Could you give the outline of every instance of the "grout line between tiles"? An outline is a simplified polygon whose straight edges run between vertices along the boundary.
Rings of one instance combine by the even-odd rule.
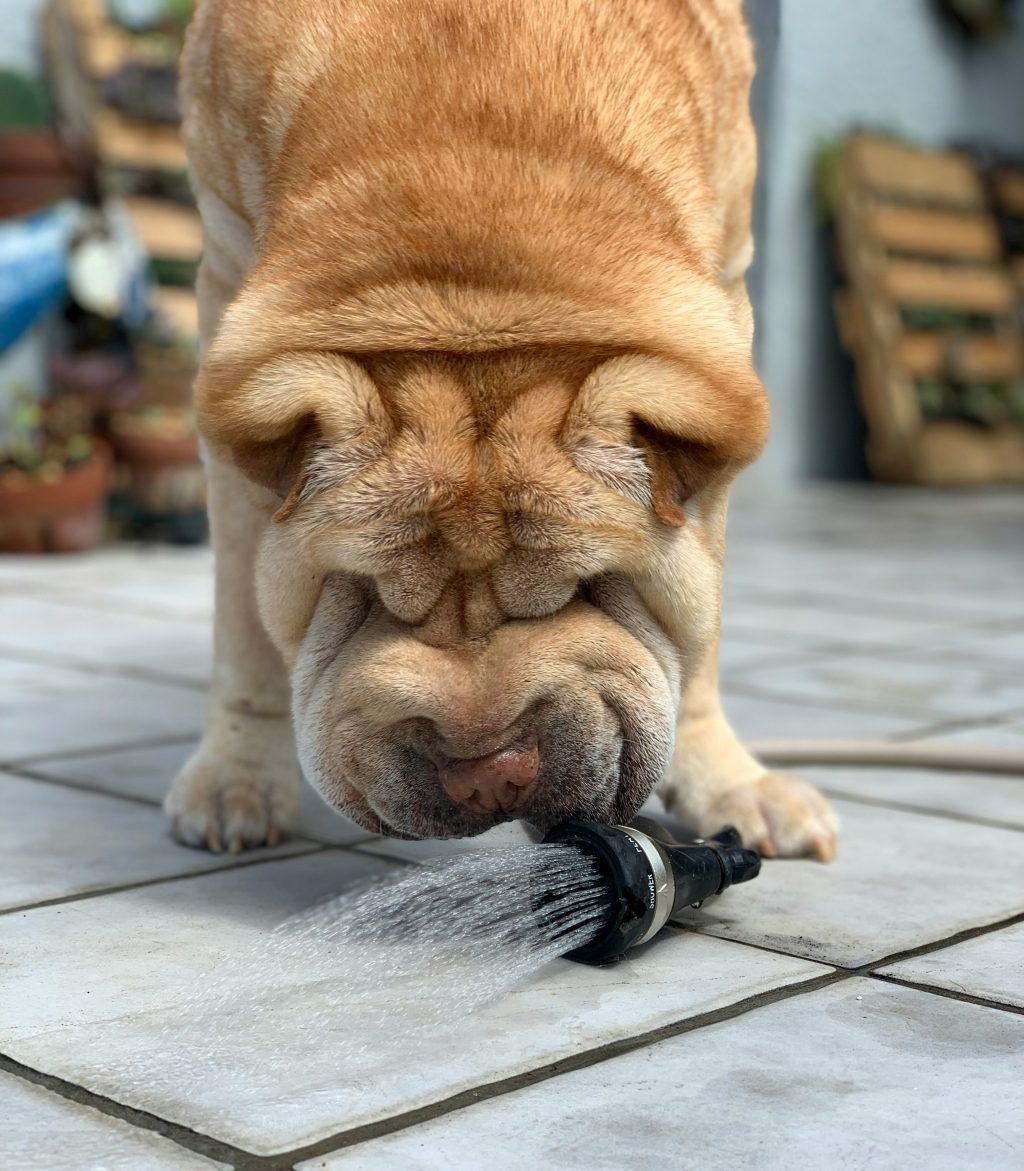
[[[804,591],[781,589],[762,585],[756,596],[757,604],[803,612],[812,611],[842,618],[853,612],[859,617],[865,616],[865,603],[870,608],[868,617],[920,623],[923,628],[920,636],[927,638],[933,625],[948,626],[953,629],[987,628],[996,623],[1012,623],[1018,620],[1012,615],[993,617],[981,610],[974,614],[967,614],[952,601],[948,604],[930,599],[922,606],[904,604],[885,594],[871,596],[870,586],[866,591],[867,595],[844,594],[812,590]]]
[[[117,741],[86,748],[70,748],[50,753],[35,753],[0,761],[0,769],[11,771],[33,765],[47,764],[64,760],[116,754],[126,752],[198,742],[202,733],[198,730],[186,733],[180,733],[168,736],[157,736],[131,742]]]
[[[45,667],[50,667],[73,671],[82,674],[171,686],[186,690],[205,692],[209,690],[210,678],[169,674],[127,664],[97,663],[73,656],[54,655],[25,648],[13,647],[7,644],[0,644],[0,658]]]
[[[0,909],[0,917],[89,900],[151,887],[169,884],[251,867],[294,860],[336,850],[346,850],[345,846],[333,846],[298,838],[294,841],[309,845],[307,849],[282,853],[269,853],[264,857],[247,857],[243,855],[224,854],[225,863],[204,869],[179,872],[174,874],[114,885]]]
[[[931,808],[881,797],[868,796],[837,789],[827,784],[819,782],[817,786],[821,791],[831,797],[863,805],[872,806],[918,815],[927,816],[990,828],[1004,829],[1016,832],[1024,832],[1024,825],[995,819]]]
[[[492,1098],[498,1097],[579,1069],[586,1068],[665,1040],[743,1015],[758,1008],[858,977],[874,977],[876,969],[901,960],[933,951],[1024,921],[1024,912],[986,926],[970,928],[945,938],[853,968],[836,967],[820,976],[755,995],[728,1006],[653,1030],[575,1054],[566,1059],[459,1093],[436,1103],[342,1132],[333,1137],[274,1157],[259,1165],[260,1171],[289,1171],[297,1161],[313,1158],[391,1134]],[[1019,1008],[984,1001],[984,1007],[1020,1013]],[[913,986],[927,995],[941,991],[927,986]],[[759,949],[795,958],[792,954],[763,947]],[[730,940],[746,946],[759,946],[739,940]]]
[[[466,1090],[434,1103],[344,1131],[317,1142],[274,1156],[269,1156],[259,1164],[258,1171],[288,1171],[296,1162],[326,1154],[384,1136],[485,1101],[546,1081],[563,1074],[590,1067],[661,1041],[744,1015],[753,1010],[848,979],[851,974],[835,969],[818,976],[752,995],[729,1005],[636,1035],[603,1044],[531,1070]]]
[[[669,924],[680,930],[709,936],[785,957],[805,959],[811,962],[828,964],[852,975],[871,975],[880,967],[941,950],[1024,922],[1024,911],[1019,911],[991,923],[973,926],[947,936],[852,967],[846,967],[826,958],[802,955],[766,944],[714,933],[703,924],[696,922],[679,921]]]
[[[123,1105],[64,1080],[40,1072],[0,1055],[0,1068],[31,1081],[68,1098],[148,1130],[156,1131],[188,1149],[234,1164],[236,1171],[289,1171],[296,1161],[312,1158],[390,1134],[458,1110],[573,1071],[595,1065],[647,1046],[743,1015],[747,1012],[861,976],[874,976],[877,968],[940,949],[1023,922],[1023,912],[986,925],[966,929],[960,932],[853,968],[836,967],[822,975],[750,996],[733,1004],[656,1029],[590,1049],[553,1063],[453,1095],[442,1101],[339,1133],[318,1142],[275,1155],[261,1156],[229,1145],[149,1113]],[[974,999],[986,1007],[1018,1013],[1018,1008]],[[924,994],[944,994],[944,990],[904,982]],[[795,957],[776,949],[759,947],[764,950]],[[743,946],[759,946],[735,940]],[[248,864],[275,860],[263,859]]]
[[[151,809],[160,809],[161,802],[151,798],[99,786],[90,782],[79,782],[35,770],[30,767],[0,767],[0,773],[67,790],[95,796],[107,797],[129,802]]]
[[[260,1157],[145,1111],[123,1105],[115,1100],[87,1089],[64,1079],[33,1068],[0,1053],[0,1071],[29,1082],[76,1104],[92,1108],[105,1115],[127,1123],[137,1128],[156,1133],[193,1152],[235,1167],[240,1171],[246,1171],[260,1164]]]
[[[812,696],[795,691],[732,679],[724,694],[724,704],[727,709],[730,694],[739,698],[763,700],[825,710],[856,712],[867,715],[894,715],[906,720],[927,721],[917,728],[891,734],[893,739],[903,736],[919,735],[920,728],[930,732],[936,728],[946,729],[979,724],[983,726],[1012,721],[1021,711],[1019,703],[983,715],[969,716],[957,716],[933,710],[926,705],[902,704],[898,701],[889,703],[850,696],[822,694]]]
[[[81,589],[53,584],[35,584],[32,592],[27,594],[20,590],[14,591],[0,582],[0,595],[20,597],[47,605],[54,605],[91,614],[126,615],[130,617],[164,621],[212,624],[212,601],[208,609],[197,607],[193,610],[168,608],[157,603],[143,599],[141,603],[121,595],[107,593],[100,587]]]
[[[869,973],[872,979],[905,987],[925,993],[937,995],[955,1001],[1024,1016],[1024,1007],[1007,1004],[961,991],[928,984],[884,973]]]
[[[5,766],[0,763],[0,773],[57,787],[70,791],[125,801],[153,810],[161,809],[162,801],[112,788],[107,788],[88,782],[82,782],[24,766]],[[381,840],[378,835],[367,832],[349,841],[341,842],[319,837],[311,833],[294,831],[285,841],[306,841],[333,848],[352,849],[365,846]],[[388,854],[387,861],[404,861]],[[136,746],[131,746],[124,751],[130,751]]]
[[[1020,719],[1024,711],[1018,707],[999,714],[992,714],[985,716],[954,718],[942,720],[930,725],[925,725],[910,731],[894,733],[889,739],[896,743],[923,741],[939,735],[960,731],[979,731],[987,729],[996,729],[1008,723],[1012,723]]]

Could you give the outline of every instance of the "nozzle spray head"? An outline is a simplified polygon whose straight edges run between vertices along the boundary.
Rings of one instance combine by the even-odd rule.
[[[627,950],[650,940],[684,907],[697,905],[733,884],[751,880],[760,872],[761,858],[755,851],[744,848],[736,829],[728,826],[712,837],[679,843],[664,826],[648,818],[638,818],[625,827],[578,820],[565,821],[547,833],[544,842],[573,845],[595,859],[605,879],[608,899],[607,914],[591,940],[567,954],[567,958],[590,964],[604,964],[621,958]]]

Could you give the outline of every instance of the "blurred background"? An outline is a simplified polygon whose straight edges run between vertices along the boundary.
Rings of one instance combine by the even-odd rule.
[[[876,480],[938,487],[1024,483],[1024,392],[1020,310],[1024,289],[1024,13],[1013,0],[749,0],[760,70],[751,98],[763,155],[755,211],[758,251],[750,282],[758,325],[757,360],[774,406],[774,429],[767,451],[746,479],[763,485],[792,485],[811,479]],[[189,403],[196,353],[196,312],[192,283],[201,244],[176,122],[175,65],[192,0],[0,0],[4,31],[0,44],[0,549],[31,552],[83,549],[109,538],[186,543],[204,540],[203,485]]]

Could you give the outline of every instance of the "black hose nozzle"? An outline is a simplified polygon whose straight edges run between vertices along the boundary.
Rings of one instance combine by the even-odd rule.
[[[638,817],[624,827],[573,819],[559,824],[545,836],[544,842],[574,845],[596,860],[608,885],[608,913],[592,940],[568,953],[566,958],[594,965],[619,960],[629,948],[648,942],[675,915],[688,906],[697,905],[735,883],[749,881],[759,874],[761,862],[758,852],[743,847],[739,834],[731,825],[710,838],[679,843],[664,826],[650,819]]]

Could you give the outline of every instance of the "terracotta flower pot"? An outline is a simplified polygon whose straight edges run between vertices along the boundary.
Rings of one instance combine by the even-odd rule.
[[[26,214],[78,194],[81,186],[74,159],[54,133],[48,130],[25,130],[0,133],[0,218]]]
[[[65,176],[73,173],[71,157],[59,137],[50,129],[26,129],[0,132],[0,174],[52,175]]]
[[[8,474],[0,478],[0,553],[61,553],[81,551],[95,546],[102,539],[106,515],[106,500],[112,459],[109,447],[101,441],[93,440],[93,451],[87,460],[66,470],[60,478],[52,482]]]
[[[126,534],[161,540],[192,542],[204,539],[206,531],[205,513],[206,491],[204,471],[199,459],[199,440],[189,421],[190,413],[179,408],[163,408],[159,415],[117,411],[110,420],[111,433],[123,475],[116,506]]]
[[[134,468],[159,469],[174,466],[199,464],[199,443],[197,435],[193,432],[185,434],[162,434],[152,430],[131,428],[124,423],[123,417],[115,416],[111,425],[113,438],[119,458]]]

